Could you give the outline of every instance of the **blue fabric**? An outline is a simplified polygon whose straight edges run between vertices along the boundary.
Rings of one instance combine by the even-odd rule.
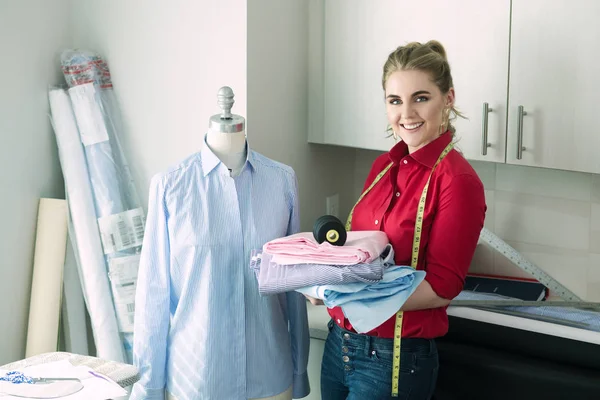
[[[33,378],[23,374],[22,372],[18,371],[10,371],[5,374],[5,376],[0,377],[0,381],[4,381],[9,382],[15,384],[32,384],[34,383]]]
[[[329,285],[313,286],[297,289],[297,291],[312,297],[322,299],[328,308],[332,308],[340,306],[355,330],[360,333],[368,332],[379,326],[397,312],[425,277],[425,271],[418,271],[406,266],[394,266],[385,270],[382,280],[374,284],[358,283],[352,283],[337,285]]]
[[[268,241],[298,232],[299,224],[296,175],[292,169],[248,149],[248,159],[241,173],[234,178],[205,144],[201,152],[193,155],[177,166],[152,178],[147,221],[138,279],[134,336],[134,364],[140,370],[141,380],[133,386],[131,399],[163,399],[165,389],[177,399],[233,400],[268,397],[284,392],[293,384],[293,398],[305,397],[309,392],[307,372],[309,338],[306,302],[303,296],[296,292],[264,297],[260,296],[254,274],[248,266],[252,249],[260,248]]]
[[[392,385],[393,347],[393,339],[381,338],[365,335],[359,335],[342,329],[330,320],[329,331],[324,350],[321,372],[321,395],[323,400],[406,400],[411,399],[426,400],[431,398],[435,390],[439,366],[437,347],[434,340],[419,338],[403,338],[401,347],[398,397],[391,397]]]

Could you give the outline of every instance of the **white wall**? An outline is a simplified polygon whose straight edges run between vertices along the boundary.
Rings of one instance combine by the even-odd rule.
[[[0,177],[2,221],[0,225],[0,327],[0,364],[24,358],[31,285],[34,244],[37,220],[37,208],[40,197],[65,198],[55,139],[48,117],[49,110],[47,95],[48,84],[59,84],[63,80],[57,56],[59,48],[69,45],[69,0],[0,0],[0,45],[2,60],[0,64],[0,75],[3,81],[0,96]]]
[[[600,301],[600,175],[547,169],[473,162],[484,183],[489,210],[486,225],[518,251],[581,297],[591,301]],[[473,271],[528,276],[512,266],[503,256],[481,249],[473,266]]]
[[[267,156],[292,166],[298,175],[300,196],[302,230],[311,230],[315,219],[325,213],[325,197],[336,193],[340,193],[340,218],[344,221],[355,199],[353,195],[355,150],[330,146],[321,146],[308,144],[308,17],[308,2],[293,0],[253,0],[248,2],[248,135],[252,147]]]
[[[354,150],[314,146],[307,143],[308,84],[308,4],[293,0],[278,1],[208,0],[194,2],[179,0],[169,2],[133,0],[73,0],[72,5],[72,21],[75,46],[98,51],[108,62],[125,124],[121,139],[143,202],[147,207],[147,189],[151,176],[199,150],[210,116],[219,112],[216,95],[220,86],[232,86],[237,97],[233,112],[246,117],[248,138],[253,149],[295,168],[299,180],[302,227],[310,230],[315,219],[325,212],[325,196],[340,193],[341,216],[345,217],[352,201]]]
[[[488,208],[485,225],[531,261],[581,297],[591,301],[600,301],[600,175],[472,161],[473,165],[484,184]],[[514,266],[500,254],[484,246],[479,246],[470,271],[500,275],[529,277],[526,273]],[[372,162],[381,152],[357,150],[355,172],[355,194],[360,192]]]
[[[314,219],[325,213],[325,196],[340,192],[341,217],[345,217],[351,205],[353,178],[347,171],[354,171],[354,150],[312,145],[307,144],[308,82],[308,2],[288,0],[274,2],[263,0],[186,1],[178,0],[172,2],[132,0],[88,0],[72,2],[75,45],[96,50],[107,58],[124,118],[123,143],[145,206],[149,180],[152,175],[198,150],[210,116],[219,112],[215,97],[219,87],[226,85],[233,87],[236,97],[233,112],[246,117],[248,138],[252,148],[295,169],[299,177],[302,226],[310,230]]]
[[[112,75],[116,94],[119,100],[125,126],[122,138],[124,150],[132,169],[143,205],[147,206],[148,187],[151,176],[199,150],[211,116],[220,112],[217,102],[217,91],[222,86],[231,86],[235,93],[234,113],[246,116],[246,0],[200,0],[196,1],[174,0],[167,2],[163,0],[72,0],[74,40],[76,46],[96,51],[106,58]]]

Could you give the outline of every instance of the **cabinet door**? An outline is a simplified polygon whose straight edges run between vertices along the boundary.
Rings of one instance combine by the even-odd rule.
[[[511,43],[507,163],[588,172],[600,173],[600,52],[600,29],[597,19],[600,14],[600,0],[513,0]],[[521,119],[520,108],[524,111]]]
[[[387,124],[383,90],[381,85],[382,69],[389,53],[398,46],[411,41],[425,42],[432,39],[440,41],[446,49],[454,80],[457,106],[469,120],[456,120],[458,146],[469,159],[505,162],[506,115],[510,13],[510,0],[483,1],[479,0],[431,0],[409,1],[387,0],[368,1],[362,0],[325,0],[324,33],[324,143],[387,151],[394,144],[393,139],[385,137]],[[483,110],[485,102],[492,111],[487,114],[487,134],[490,145],[483,152]]]

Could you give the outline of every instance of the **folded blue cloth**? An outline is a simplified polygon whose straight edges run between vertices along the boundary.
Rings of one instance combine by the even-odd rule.
[[[355,330],[359,333],[369,332],[386,321],[398,311],[425,277],[425,271],[419,271],[407,266],[393,266],[386,270],[381,281],[372,284],[360,283],[352,283],[337,285],[323,285],[306,287],[295,290],[311,297],[323,300],[325,305],[330,308],[340,306]]]

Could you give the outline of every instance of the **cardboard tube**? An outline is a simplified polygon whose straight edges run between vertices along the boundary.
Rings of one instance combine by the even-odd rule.
[[[42,198],[39,203],[32,284],[26,350],[26,357],[57,350],[63,279],[63,272],[65,260],[67,233],[67,204],[65,200]]]

